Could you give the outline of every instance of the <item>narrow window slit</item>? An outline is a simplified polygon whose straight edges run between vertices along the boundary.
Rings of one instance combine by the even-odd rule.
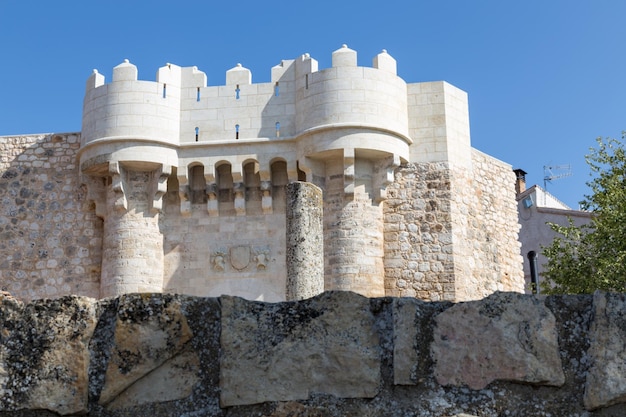
[[[197,88],[197,94],[196,99],[199,103],[201,95],[200,92],[200,87]]]
[[[239,85],[238,83],[235,90],[236,94],[236,98],[237,100],[240,99],[240,90]]]
[[[276,130],[276,136],[277,138],[280,137],[280,122],[276,122],[275,126]]]
[[[167,87],[166,89],[166,85],[164,82],[163,87],[162,95],[164,99],[165,97],[166,99],[167,91],[166,93]]]
[[[305,89],[308,89],[309,87],[309,78],[307,73],[305,76]]]
[[[239,139],[239,129],[240,125],[238,124],[236,124],[235,126],[235,130],[236,136],[235,134],[235,139]]]
[[[276,97],[280,96],[279,95],[279,82],[276,82],[274,88],[274,92]]]
[[[195,141],[198,142],[199,138],[199,127],[195,127]]]

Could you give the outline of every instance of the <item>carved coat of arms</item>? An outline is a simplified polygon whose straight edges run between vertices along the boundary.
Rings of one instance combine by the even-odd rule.
[[[237,270],[242,270],[246,268],[249,264],[251,259],[251,251],[249,246],[236,246],[230,248],[230,261],[232,266]]]

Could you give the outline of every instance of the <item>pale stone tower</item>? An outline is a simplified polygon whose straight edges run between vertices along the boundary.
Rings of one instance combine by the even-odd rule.
[[[467,94],[444,82],[408,84],[396,75],[396,61],[384,50],[374,58],[372,68],[358,67],[356,52],[344,45],[332,54],[332,68],[318,70],[318,63],[307,54],[272,68],[270,83],[253,84],[251,72],[239,64],[227,72],[225,86],[207,86],[207,75],[193,67],[182,68],[170,63],[158,70],[155,82],[137,80],[137,68],[127,61],[114,68],[110,84],[96,71],[87,81],[79,155],[80,171],[104,223],[100,297],[130,292],[161,291],[206,295],[231,294],[270,301],[304,298],[326,290],[350,290],[369,296],[400,295],[453,300],[478,298],[496,290],[523,290],[511,167],[470,148]]]

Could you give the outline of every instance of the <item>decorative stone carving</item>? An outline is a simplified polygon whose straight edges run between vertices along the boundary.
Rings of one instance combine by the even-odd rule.
[[[215,217],[219,216],[219,202],[217,197],[218,193],[217,184],[213,183],[208,183],[206,188],[207,192],[207,211],[210,217]]]
[[[162,196],[166,193],[167,189],[167,181],[172,172],[172,167],[169,165],[161,165],[157,170],[153,172],[153,186],[151,187],[154,191],[153,192],[151,213],[161,212],[162,208]]]
[[[245,187],[243,183],[234,183],[234,206],[235,212],[237,216],[245,216],[246,212],[245,195]]]
[[[124,184],[122,172],[123,169],[118,162],[110,162],[108,167],[111,178],[111,188],[115,196],[113,205],[115,209],[120,210],[127,210],[128,205],[124,190]]]
[[[255,258],[257,263],[257,269],[262,270],[266,269],[268,261],[268,258],[266,254],[261,252],[257,254]]]
[[[233,267],[237,270],[242,270],[246,268],[249,264],[251,260],[251,247],[242,245],[240,246],[231,247],[229,251],[230,255],[230,262]]]
[[[216,271],[220,272],[224,271],[226,262],[225,260],[225,256],[226,256],[224,252],[219,251],[214,254],[212,261],[213,269]]]
[[[271,191],[272,185],[271,181],[261,181],[262,203],[262,210],[264,214],[271,214],[273,211],[273,200],[271,195]]]

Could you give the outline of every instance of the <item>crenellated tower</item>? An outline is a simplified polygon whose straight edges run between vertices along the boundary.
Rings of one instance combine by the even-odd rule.
[[[225,85],[209,86],[206,74],[196,68],[167,64],[157,70],[156,81],[138,81],[137,68],[127,60],[114,68],[110,84],[96,70],[87,80],[79,157],[81,174],[100,217],[104,219],[101,297],[129,292],[160,291],[207,295],[230,294],[269,301],[304,298],[326,290],[351,290],[368,296],[401,295],[406,281],[416,296],[426,263],[441,263],[441,271],[429,266],[434,277],[444,271],[461,271],[453,247],[462,236],[453,230],[451,216],[465,216],[450,196],[421,193],[425,182],[411,181],[405,169],[426,163],[441,168],[436,177],[444,177],[456,169],[469,173],[473,169],[466,94],[444,82],[408,84],[397,75],[396,61],[384,50],[374,57],[372,67],[357,66],[357,53],[344,45],[332,54],[332,67],[319,70],[317,61],[306,54],[273,67],[269,83],[252,83],[252,71],[239,64],[227,71]],[[421,231],[414,240],[406,220],[414,221],[423,204],[440,207],[438,234],[429,243]],[[449,190],[462,184],[454,179],[440,183]],[[454,287],[448,294],[439,298],[455,298]],[[398,195],[403,193],[405,204],[399,204]]]

